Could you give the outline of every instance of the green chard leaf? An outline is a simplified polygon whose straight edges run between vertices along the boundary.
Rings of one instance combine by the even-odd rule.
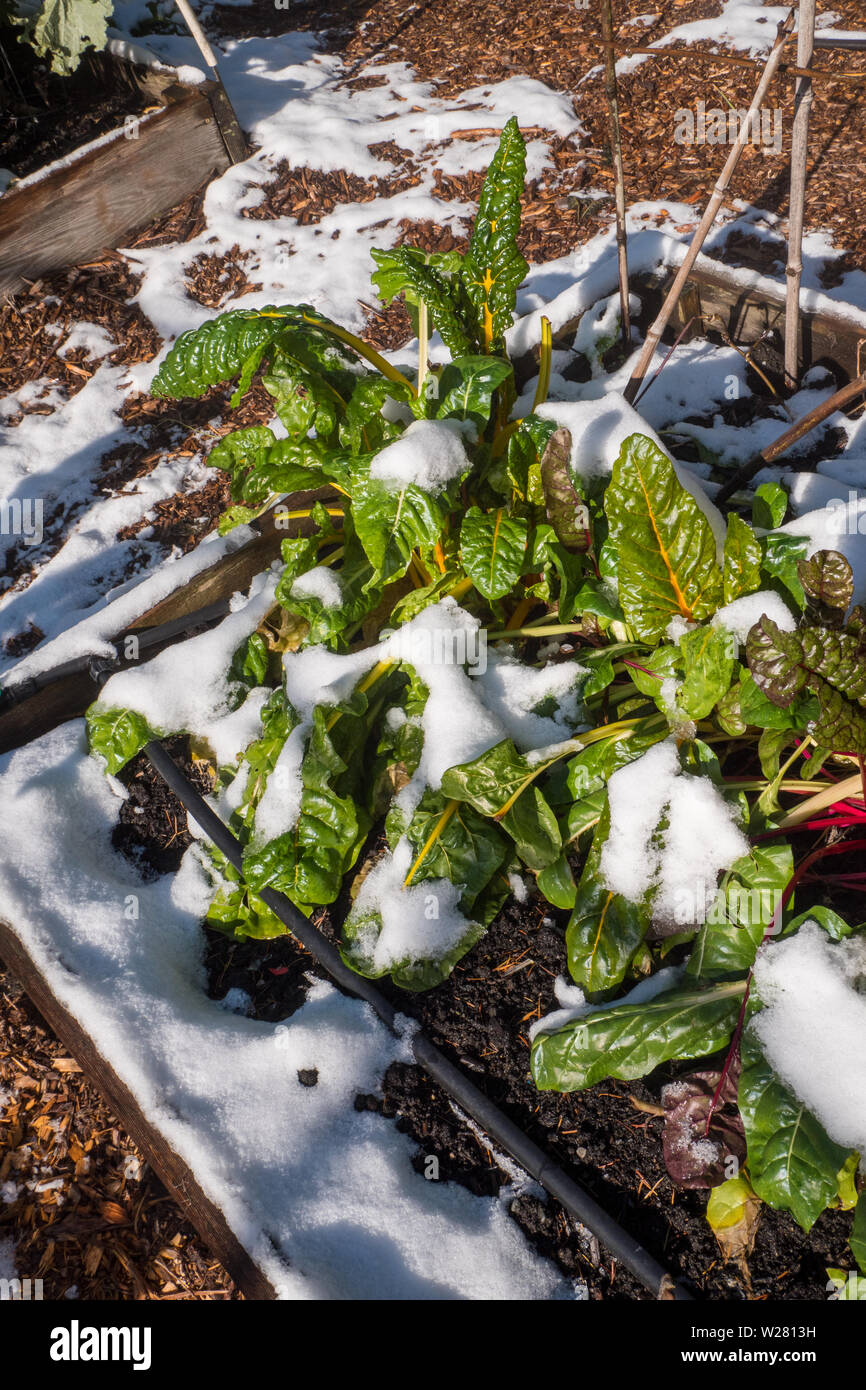
[[[96,703],[87,710],[86,720],[90,753],[101,755],[106,761],[108,774],[115,775],[152,739],[162,737],[161,731],[151,728],[143,717],[134,711],[116,708],[102,709]]]
[[[684,660],[684,677],[677,696],[678,705],[691,720],[699,720],[707,717],[729,689],[734,665],[733,645],[729,634],[722,628],[706,625],[682,635],[678,644]]]
[[[434,548],[444,525],[445,511],[442,502],[429,493],[414,485],[395,491],[380,480],[370,476],[369,460],[359,461],[351,480],[352,513],[355,529],[374,572],[372,583],[383,586],[402,577],[409,565],[413,550],[419,547],[422,553]]]
[[[468,802],[483,815],[494,819],[513,839],[519,855],[529,868],[537,872],[554,863],[562,850],[561,836],[556,817],[534,781],[544,769],[542,765],[531,765],[515,748],[511,740],[505,740],[485,752],[472,762],[448,769],[442,779],[442,792],[449,799]]]
[[[788,505],[788,495],[785,489],[776,483],[763,483],[755,491],[752,503],[752,524],[764,530],[774,530],[783,524]]]
[[[406,285],[412,288],[414,303],[422,302],[427,305],[430,319],[454,359],[471,355],[474,346],[473,335],[467,324],[466,307],[459,282],[455,285],[446,273],[424,260],[423,254],[408,247],[402,247],[391,254],[404,275]]]
[[[705,990],[670,990],[640,1004],[611,1004],[582,1016],[554,1032],[537,1034],[532,1046],[531,1069],[539,1090],[581,1091],[608,1077],[629,1080],[644,1076],[666,1060],[707,1056],[727,1043],[735,1025],[745,987],[743,982],[719,984]]]
[[[649,438],[635,433],[624,441],[605,495],[605,507],[610,527],[610,540],[617,549],[618,598],[627,621],[639,639],[654,644],[664,636],[672,617],[698,622],[712,615],[723,599],[722,572],[716,560],[716,542],[707,518],[680,482],[669,459]]]
[[[704,922],[698,931],[686,969],[687,974],[702,979],[717,979],[732,975],[743,975],[752,967],[759,947],[781,901],[781,896],[793,873],[793,854],[788,843],[777,842],[753,846],[748,854],[737,861],[725,875]]]
[[[521,203],[526,165],[525,145],[516,118],[512,117],[505,125],[496,154],[489,167],[481,194],[469,247],[464,259],[462,277],[466,292],[476,311],[479,337],[485,353],[500,351],[504,344],[504,336],[512,321],[517,290],[529,267],[517,248],[516,239],[520,224]]]
[[[732,512],[728,516],[723,565],[723,591],[724,603],[729,604],[739,597],[758,591],[761,586],[761,566],[763,551],[760,543],[751,527],[737,514]]]
[[[605,803],[579,883],[573,910],[566,934],[569,970],[574,981],[592,996],[614,989],[622,983],[633,956],[645,937],[651,921],[651,912],[645,907],[631,902],[607,888],[600,876],[601,853],[610,829],[610,807]]]
[[[482,595],[490,600],[502,599],[511,591],[523,572],[528,538],[528,524],[525,519],[508,515],[504,507],[488,512],[472,506],[465,514],[460,533],[461,557],[466,572]]]
[[[849,1244],[861,1273],[866,1274],[866,1194],[862,1193],[858,1197]]]
[[[766,1060],[752,1029],[748,1026],[741,1041],[742,1069],[739,1084],[738,1104],[746,1133],[750,1179],[757,1194],[772,1207],[790,1212],[801,1227],[808,1232],[818,1217],[837,1195],[838,1175],[848,1157],[848,1151],[831,1140],[815,1117],[794,1096],[780,1080]]]
[[[514,374],[511,364],[499,358],[476,355],[456,358],[444,368],[439,383],[439,395],[436,417],[471,421],[476,427],[479,437],[484,433],[490,419],[495,393]]]

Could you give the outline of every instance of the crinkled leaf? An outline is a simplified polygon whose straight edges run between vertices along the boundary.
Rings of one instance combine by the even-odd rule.
[[[817,697],[820,708],[809,729],[817,742],[836,751],[866,756],[866,663],[859,636],[827,628],[807,627],[792,633],[783,632],[765,615],[750,631],[747,643],[748,664],[757,685],[772,702],[786,709],[805,690],[811,690]]]
[[[528,265],[517,248],[516,239],[520,227],[521,203],[526,165],[525,145],[516,118],[511,117],[504,127],[497,151],[488,169],[480,197],[469,247],[464,258],[462,277],[466,292],[476,311],[479,337],[485,352],[498,351],[512,322],[517,290],[527,273]]]
[[[374,911],[352,911],[344,922],[342,934],[341,955],[348,966],[366,978],[380,978],[388,973],[397,987],[410,992],[420,992],[434,988],[448,978],[454,968],[485,933],[483,922],[467,921],[465,934],[444,954],[434,956],[407,958],[387,966],[378,965],[375,960],[375,946],[384,927],[380,914]]]
[[[392,253],[414,294],[415,302],[422,301],[427,305],[431,322],[439,332],[443,342],[453,357],[458,358],[470,355],[474,347],[473,335],[467,324],[461,287],[453,284],[448,276],[431,264],[426,264],[412,248],[403,247]]]
[[[563,428],[555,430],[548,441],[541,460],[541,477],[547,516],[558,538],[567,549],[578,552],[584,552],[591,548],[590,518],[585,504],[575,488],[570,475],[571,433]]]
[[[805,620],[810,624],[827,627],[841,627],[846,613],[853,599],[853,572],[847,559],[837,551],[819,550],[808,559],[801,559],[796,566],[805,597]]]
[[[151,391],[154,396],[177,398],[201,396],[212,385],[242,376],[245,367],[258,366],[280,333],[290,325],[307,328],[303,321],[305,312],[321,319],[309,306],[269,306],[260,310],[231,310],[183,333],[170,350],[153,380]],[[244,378],[248,381],[252,373],[248,370]]]
[[[723,598],[722,572],[716,560],[716,542],[708,521],[693,498],[678,481],[673,465],[661,449],[646,436],[635,434],[624,441],[605,495],[605,507],[610,527],[610,540],[617,549],[618,598],[627,621],[639,639],[654,644],[663,637],[672,617],[701,621],[714,613]]]

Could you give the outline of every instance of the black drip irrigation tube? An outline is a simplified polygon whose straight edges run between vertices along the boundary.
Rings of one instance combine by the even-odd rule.
[[[666,1271],[647,1250],[625,1232],[587,1193],[459,1070],[420,1030],[411,1035],[411,1046],[416,1062],[441,1086],[445,1093],[579,1222],[657,1298],[692,1301],[692,1294]],[[342,989],[366,1002],[392,1032],[399,1037],[398,1012],[369,981],[346,966],[337,948],[282,894],[268,888],[259,891],[259,896]],[[149,742],[144,750],[152,765],[207,836],[237,870],[242,871],[243,854],[238,840],[183,774],[158,740]]]

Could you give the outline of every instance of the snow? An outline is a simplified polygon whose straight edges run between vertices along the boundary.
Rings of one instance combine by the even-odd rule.
[[[516,901],[521,904],[527,903],[529,892],[525,879],[515,872],[509,872],[507,876],[509,885],[512,893]]]
[[[256,533],[250,526],[242,525],[234,528],[222,538],[213,532],[186,555],[174,554],[166,558],[161,565],[144,579],[131,579],[110,592],[95,606],[96,610],[53,638],[46,640],[4,674],[4,686],[11,688],[78,656],[110,656],[114,654],[111,638],[121,634],[136,620],[171,593],[189,583],[196,575],[218,563],[255,537]]]
[[[456,947],[467,933],[469,923],[458,906],[464,888],[441,878],[404,887],[404,881],[412,865],[414,851],[404,836],[393,853],[383,856],[364,879],[352,909],[352,917],[362,920],[369,914],[378,914],[382,929],[376,940],[366,943],[362,932],[358,944],[371,958],[376,970],[387,971],[405,961],[439,960]]]
[[[120,805],[116,791],[85,751],[83,724],[76,720],[0,761],[5,795],[0,801],[0,835],[6,851],[0,871],[0,913],[14,928],[58,999],[92,1037],[165,1140],[195,1172],[206,1195],[221,1208],[231,1229],[286,1299],[549,1299],[581,1295],[529,1246],[499,1199],[477,1197],[455,1184],[427,1181],[411,1167],[416,1145],[380,1115],[354,1111],[355,1095],[379,1092],[384,1071],[403,1049],[365,1005],[322,982],[313,985],[302,1008],[278,1025],[230,1013],[205,996],[201,920],[210,891],[194,845],[177,875],[144,882],[110,844]],[[139,899],[139,919],[126,921],[123,905],[131,892]],[[298,1070],[317,1070],[317,1086],[301,1086]]]
[[[764,616],[770,619],[783,631],[793,631],[796,626],[796,619],[784,601],[774,590],[761,591],[741,597],[717,610],[712,620],[713,625],[724,628],[733,635],[739,644],[744,644],[752,627]]]
[[[525,752],[568,739],[578,724],[580,709],[578,686],[581,677],[587,675],[587,670],[576,662],[551,662],[538,669],[527,665],[510,652],[489,651],[486,671],[474,678],[474,683],[480,687],[485,704],[498,719],[517,748]],[[556,701],[553,714],[538,715],[537,709],[547,701]]]
[[[388,445],[375,456],[370,465],[370,476],[397,490],[413,485],[435,495],[441,493],[450,481],[460,477],[469,470],[470,464],[462,439],[459,421],[416,420],[412,422],[398,439]]]
[[[80,320],[72,329],[57,351],[59,357],[67,357],[74,349],[83,349],[90,359],[101,359],[109,354],[116,346],[104,328],[100,325]]]
[[[665,926],[699,925],[715,896],[718,874],[748,852],[748,841],[736,823],[736,809],[724,799],[711,779],[681,772],[675,738],[669,738],[613,774],[608,783],[611,827],[601,855],[600,872],[608,888],[636,903],[650,895],[654,920]],[[664,814],[666,825],[658,830]]]
[[[836,943],[814,922],[806,922],[792,937],[764,945],[755,964],[754,983],[764,1008],[751,1022],[771,1066],[838,1143],[866,1153],[866,1054],[862,1045],[866,1025],[866,996],[863,991],[866,974],[866,940],[859,934]]]
[[[325,566],[317,566],[295,579],[292,585],[291,594],[297,598],[317,597],[325,608],[338,608],[342,601],[342,590],[338,573]]]
[[[96,703],[97,710],[130,709],[141,714],[153,730],[168,732],[192,732],[204,740],[210,747],[218,765],[233,762],[242,750],[260,733],[260,711],[270,692],[264,687],[255,687],[236,711],[229,711],[230,688],[227,676],[233,654],[252,633],[273,606],[277,575],[272,571],[259,576],[252,584],[248,600],[239,600],[235,610],[212,630],[166,648],[147,663],[118,672],[105,684]]]

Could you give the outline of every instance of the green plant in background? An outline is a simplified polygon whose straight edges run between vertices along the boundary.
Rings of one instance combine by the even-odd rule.
[[[70,75],[78,69],[83,53],[91,48],[101,51],[107,43],[107,29],[114,10],[113,0],[12,0],[2,16],[12,25],[21,29],[20,40],[29,44],[38,56],[49,60],[52,71],[60,75]]]

